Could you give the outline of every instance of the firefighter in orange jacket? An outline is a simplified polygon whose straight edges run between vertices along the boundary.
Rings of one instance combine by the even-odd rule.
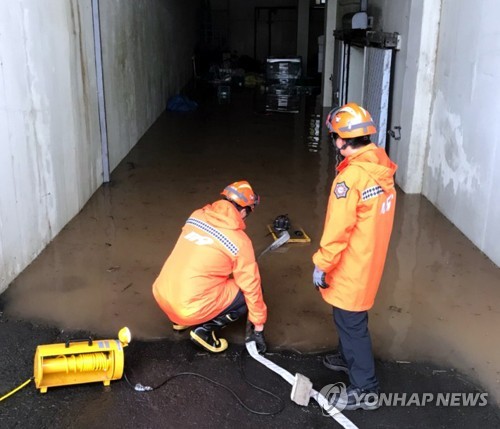
[[[370,135],[377,132],[370,113],[355,103],[349,103],[329,113],[326,123],[336,148],[344,158],[337,168],[338,173],[333,183],[328,205],[324,229],[319,249],[313,256],[314,265],[313,282],[325,301],[333,307],[333,315],[339,338],[338,352],[325,357],[323,363],[331,369],[349,374],[350,385],[345,396],[341,396],[337,405],[349,410],[360,408],[367,409],[378,408],[379,385],[376,376],[370,335],[368,329],[368,311],[373,305],[382,275],[394,219],[396,196],[393,178],[397,167],[389,158],[384,150],[371,142]]]
[[[260,275],[251,241],[245,232],[245,220],[259,202],[259,198],[247,181],[239,181],[227,186],[221,194],[224,198],[193,212],[186,222],[174,248],[153,285],[153,294],[159,306],[174,324],[174,329],[181,330],[194,326],[190,333],[190,337],[196,344],[213,353],[221,352],[228,348],[227,340],[218,337],[218,332],[228,324],[235,321],[248,312],[248,320],[252,327],[246,341],[254,340],[260,353],[265,352],[266,348],[263,331],[267,316],[267,308],[263,299]]]

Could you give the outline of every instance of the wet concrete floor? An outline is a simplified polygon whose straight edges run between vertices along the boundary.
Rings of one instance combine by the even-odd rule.
[[[321,410],[313,400],[308,407],[301,407],[290,401],[290,385],[242,352],[242,346],[233,344],[228,351],[216,356],[198,351],[182,334],[183,340],[133,341],[125,351],[125,372],[130,385],[123,379],[105,387],[99,382],[50,388],[43,395],[30,384],[0,403],[0,428],[66,429],[137,428],[232,428],[236,427],[291,428],[342,428],[331,417],[323,416]],[[440,428],[469,429],[473,428],[492,429],[500,427],[500,419],[494,406],[452,406],[436,405],[438,396],[459,392],[477,397],[481,392],[457,373],[437,366],[422,364],[404,364],[377,360],[376,369],[386,394],[407,395],[406,405],[384,406],[375,411],[343,411],[344,415],[360,428],[401,429]],[[88,332],[61,332],[57,329],[9,319],[0,315],[0,338],[8,341],[10,352],[0,354],[0,392],[5,392],[30,376],[32,364],[32,351],[40,344],[64,343],[68,334],[84,339]],[[292,373],[299,372],[308,376],[318,390],[331,383],[347,383],[347,376],[326,369],[321,363],[323,354],[299,354],[291,352],[269,352],[266,357]],[[421,396],[432,394],[435,398],[425,406],[408,405],[408,398],[415,393]],[[248,408],[261,413],[277,413],[274,415],[257,415],[244,408],[226,388],[231,389]],[[137,392],[131,388],[137,383],[158,388],[150,392]],[[253,388],[247,382],[252,383],[273,393],[275,398]],[[178,376],[159,387],[167,378],[186,372],[199,374]],[[207,377],[225,386],[217,385],[203,377]]]
[[[266,227],[277,215],[288,214],[294,225],[303,227],[312,240],[310,244],[289,244],[259,259],[265,297],[269,310],[266,336],[271,349],[304,352],[321,352],[333,349],[337,339],[331,319],[331,310],[320,298],[311,283],[312,257],[319,243],[334,168],[333,153],[322,134],[317,145],[310,137],[316,115],[324,112],[310,100],[303,101],[301,114],[273,114],[264,112],[250,92],[234,93],[230,104],[204,103],[197,112],[186,114],[165,112],[113,172],[110,184],[100,187],[82,210],[12,284],[2,296],[4,316],[12,320],[24,320],[47,324],[61,330],[87,330],[99,337],[115,337],[119,327],[128,326],[136,339],[178,341],[167,319],[157,306],[151,294],[151,285],[174,244],[185,220],[193,210],[217,199],[224,186],[235,180],[247,179],[261,196],[261,204],[248,221],[247,228],[257,254],[272,242]],[[496,328],[500,323],[500,270],[424,198],[399,192],[396,221],[382,284],[375,306],[370,313],[370,326],[376,357],[385,361],[429,362],[457,369],[490,393],[492,400],[500,398],[500,350]],[[242,327],[227,328],[226,336],[232,343],[243,343]]]

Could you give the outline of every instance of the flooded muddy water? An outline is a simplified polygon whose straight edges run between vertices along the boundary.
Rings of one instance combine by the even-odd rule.
[[[303,102],[301,114],[267,113],[257,110],[251,93],[233,94],[231,103],[226,105],[210,104],[191,114],[164,113],[111,175],[111,183],[99,188],[90,200],[38,257],[7,289],[5,313],[11,317],[44,321],[63,329],[85,329],[102,336],[115,336],[120,327],[127,325],[135,337],[143,339],[180,338],[185,334],[174,333],[168,320],[157,306],[151,294],[152,283],[173,246],[186,219],[193,210],[217,199],[221,190],[235,180],[248,180],[262,197],[261,204],[248,220],[247,228],[257,255],[272,242],[266,227],[277,215],[287,214],[295,225],[301,226],[312,239],[310,244],[289,244],[259,259],[265,297],[269,310],[266,336],[270,346],[308,352],[335,348],[337,338],[329,309],[312,286],[312,256],[320,240],[334,166],[333,154],[322,132],[314,138],[312,118],[324,112]],[[475,377],[498,398],[500,394],[500,350],[497,329],[500,324],[500,270],[422,196],[404,194],[399,191],[395,224],[384,275],[375,306],[370,312],[370,327],[376,356],[383,359],[415,361],[426,360],[456,367]],[[227,328],[227,338],[235,342],[243,342],[243,328],[241,324]]]

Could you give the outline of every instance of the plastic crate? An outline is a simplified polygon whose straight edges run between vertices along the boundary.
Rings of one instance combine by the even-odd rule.
[[[268,57],[266,60],[266,79],[270,82],[275,82],[292,84],[301,77],[302,72],[301,57],[281,58]]]

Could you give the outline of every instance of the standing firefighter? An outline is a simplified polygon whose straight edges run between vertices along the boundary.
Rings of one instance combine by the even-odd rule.
[[[263,331],[267,316],[267,308],[263,299],[260,275],[251,241],[245,232],[245,220],[259,202],[259,197],[245,180],[228,185],[221,194],[224,198],[193,212],[186,222],[174,248],[153,285],[153,294],[158,304],[174,324],[175,331],[194,327],[190,332],[190,337],[196,344],[213,353],[223,352],[228,346],[227,340],[218,337],[218,332],[228,324],[235,321],[248,312],[248,319],[254,327],[246,341],[255,340],[259,351],[263,353],[266,348]]]
[[[376,128],[370,114],[363,108],[354,103],[349,103],[329,113],[326,124],[336,148],[344,158],[337,168],[338,174],[333,183],[329,199],[324,229],[319,249],[313,256],[314,269],[313,282],[325,301],[333,307],[333,316],[339,338],[337,353],[325,357],[324,364],[327,368],[348,373],[350,382],[346,394],[337,399],[337,406],[349,410],[361,408],[366,409],[378,409],[379,384],[376,376],[371,341],[368,329],[368,311],[373,305],[382,275],[394,220],[396,197],[393,177],[397,167],[388,157],[385,151],[371,142],[370,135],[376,133]]]

